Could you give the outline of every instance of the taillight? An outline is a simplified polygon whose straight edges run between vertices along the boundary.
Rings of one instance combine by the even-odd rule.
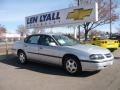
[[[104,41],[100,42],[104,44]]]
[[[107,43],[107,41],[104,42]]]
[[[102,44],[107,43],[107,41],[103,41],[100,43],[104,43]]]
[[[115,43],[118,43],[118,41],[115,41]]]

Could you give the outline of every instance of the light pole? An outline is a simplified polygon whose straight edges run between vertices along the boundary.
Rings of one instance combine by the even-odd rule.
[[[112,5],[111,7],[112,1],[110,0],[110,37],[111,39],[112,31],[112,21],[111,17],[112,19],[111,14],[112,12],[111,11]]]
[[[77,6],[79,6],[80,2],[80,0],[77,1]]]
[[[80,40],[80,25],[78,25],[78,29],[79,37],[79,42]],[[80,0],[77,1],[77,5],[79,8]]]

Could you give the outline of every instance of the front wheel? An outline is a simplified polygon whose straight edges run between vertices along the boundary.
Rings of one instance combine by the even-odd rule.
[[[70,58],[65,58],[65,60],[63,64],[64,64],[64,67],[67,72],[72,75],[76,74],[82,70],[81,67],[81,65],[79,61],[77,61],[79,60],[73,57],[68,57]]]
[[[18,57],[21,64],[25,64],[27,59],[26,54],[22,51],[21,51],[18,53]]]

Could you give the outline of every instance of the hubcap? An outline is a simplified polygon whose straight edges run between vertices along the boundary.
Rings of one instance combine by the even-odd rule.
[[[20,53],[19,58],[20,62],[23,63],[25,62],[25,55],[22,53]]]
[[[66,61],[66,67],[67,71],[71,73],[75,73],[77,70],[77,63],[72,59],[70,59]]]

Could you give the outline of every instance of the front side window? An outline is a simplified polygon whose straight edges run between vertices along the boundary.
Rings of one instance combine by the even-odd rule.
[[[41,45],[48,46],[56,46],[57,45],[53,39],[53,38],[47,35],[41,35],[39,41],[40,46]]]
[[[63,35],[53,35],[53,36],[58,43],[63,46],[71,46],[75,45],[80,44],[79,41],[78,41],[73,38],[69,36]]]
[[[32,44],[38,44],[38,41],[40,36],[36,36],[38,35],[34,36],[31,36],[27,41],[27,43]]]

